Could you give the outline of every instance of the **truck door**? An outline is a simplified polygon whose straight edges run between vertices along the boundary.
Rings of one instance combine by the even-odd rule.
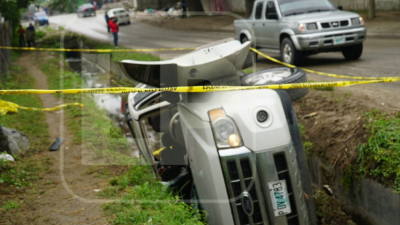
[[[263,43],[267,48],[274,49],[280,49],[279,42],[279,32],[278,19],[278,15],[274,1],[269,1],[266,3],[265,10],[265,19],[261,25],[263,27],[262,31],[260,35],[264,37],[264,39],[265,43]]]
[[[264,27],[263,28],[264,21],[263,14],[264,2],[262,1],[258,1],[254,7],[254,19],[252,23],[252,26],[254,31],[254,35],[253,44],[256,46],[264,47],[265,41],[264,42],[265,37],[262,34]]]

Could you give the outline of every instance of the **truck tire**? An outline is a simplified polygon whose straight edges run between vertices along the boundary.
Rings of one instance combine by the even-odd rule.
[[[290,38],[284,38],[281,44],[281,55],[282,61],[288,64],[295,65],[299,64],[301,57],[301,52],[298,51],[293,44],[293,43]]]
[[[358,59],[362,55],[363,49],[363,45],[361,42],[360,44],[349,46],[344,48],[342,51],[343,56],[348,60],[354,60]]]
[[[275,68],[263,70],[250,74],[244,76],[241,80],[242,85],[245,86],[270,85],[268,84],[288,84],[303,83],[307,82],[307,77],[305,72],[299,68],[295,68],[281,67],[279,68]],[[309,90],[308,88],[302,88],[300,89],[287,89],[283,90],[288,94],[292,102],[299,100],[307,94]]]
[[[282,90],[276,90],[276,91],[280,97],[287,121],[291,137],[296,153],[296,158],[298,165],[301,177],[302,188],[304,192],[309,198],[305,197],[305,204],[307,208],[307,211],[309,215],[309,225],[316,225],[317,223],[315,207],[315,203],[313,197],[313,190],[311,185],[311,181],[306,159],[303,147],[303,145],[295,112],[293,106],[287,93]]]
[[[243,69],[249,68],[249,67],[253,66],[253,62],[256,62],[257,60],[257,54],[254,52],[250,50],[249,51],[249,52],[246,59],[244,64],[242,68]],[[250,40],[246,37],[244,37],[243,39],[242,37],[241,43],[244,43]]]

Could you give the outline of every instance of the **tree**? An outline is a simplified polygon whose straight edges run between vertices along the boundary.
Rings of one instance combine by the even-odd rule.
[[[1,4],[0,5],[0,11],[5,19],[6,20],[10,22],[13,27],[19,26],[21,17],[20,9],[28,7],[28,5],[33,1],[31,0],[2,0]]]
[[[369,0],[368,5],[368,13],[369,11],[368,15],[369,19],[371,19],[375,18],[375,0]]]
[[[79,0],[51,0],[51,2],[49,6],[52,10],[59,10],[60,12],[64,12],[71,13],[76,11],[78,4],[78,2],[82,2]]]

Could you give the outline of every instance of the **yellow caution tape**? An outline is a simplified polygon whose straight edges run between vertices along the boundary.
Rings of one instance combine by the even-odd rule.
[[[163,51],[178,51],[189,50],[193,50],[196,48],[169,48],[149,49],[80,49],[50,48],[44,48],[24,47],[16,47],[4,46],[0,46],[0,49],[22,50],[39,51],[52,51],[73,52],[96,52],[100,53],[121,52],[142,52]]]
[[[56,111],[62,108],[73,105],[77,106],[84,107],[84,105],[79,103],[72,103],[64,104],[57,106],[53,108],[36,108],[20,106],[17,104],[11,102],[0,100],[0,114],[5,115],[8,113],[17,113],[18,111],[18,109],[36,111]]]
[[[387,82],[394,82],[398,80],[385,79],[387,80],[350,81],[324,82],[303,83],[285,84],[277,84],[258,86],[188,86],[178,87],[156,88],[133,88],[125,87],[105,88],[83,89],[75,89],[53,90],[38,90],[34,89],[10,90],[0,90],[0,95],[38,94],[53,94],[57,93],[68,94],[79,94],[83,93],[102,94],[119,94],[135,92],[157,92],[162,91],[186,93],[184,92],[196,93],[230,91],[255,90],[258,89],[294,89],[301,88],[324,87],[342,87],[361,84],[367,84]]]
[[[338,78],[356,79],[369,80],[390,80],[399,81],[400,79],[400,78],[396,77],[356,77],[343,75],[339,75],[330,73],[326,73],[312,70],[299,67],[300,68],[306,72],[312,73],[320,75]],[[297,66],[286,63],[283,62],[273,58],[253,48],[250,48],[252,51],[268,59],[269,60],[282,65],[292,68],[297,68],[295,67]]]

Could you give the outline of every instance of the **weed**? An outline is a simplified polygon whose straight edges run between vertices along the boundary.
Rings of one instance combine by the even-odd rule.
[[[3,209],[8,210],[19,208],[21,207],[21,205],[17,203],[18,202],[12,200],[8,200],[6,204],[2,207]]]
[[[307,154],[311,154],[313,149],[313,146],[311,142],[309,141],[307,141],[303,143],[304,149],[304,150]]]
[[[243,72],[247,74],[250,74],[256,72],[252,69],[244,69]]]
[[[300,132],[300,135],[303,135],[307,132],[306,131],[303,124],[299,123],[298,124]]]
[[[39,30],[35,32],[35,39],[38,40],[46,36],[46,32]]]
[[[374,109],[364,115],[367,117],[365,121],[367,130],[369,131],[370,136],[367,143],[364,143],[359,146],[359,156],[358,161],[360,164],[359,173],[375,179],[384,184],[391,184],[396,191],[400,193],[400,118],[390,116]]]
[[[351,219],[351,217],[345,214],[341,209],[342,203],[339,201],[328,195],[324,192],[320,190],[317,190],[313,197],[314,197],[315,202],[316,206],[316,212],[319,224],[324,225],[331,225],[340,224],[355,225],[355,224]]]
[[[343,95],[345,98],[348,98],[352,96],[352,92],[350,91],[345,92]]]
[[[312,89],[316,90],[327,91],[334,91],[334,87],[312,87]],[[314,83],[318,81],[308,80],[309,83]]]

